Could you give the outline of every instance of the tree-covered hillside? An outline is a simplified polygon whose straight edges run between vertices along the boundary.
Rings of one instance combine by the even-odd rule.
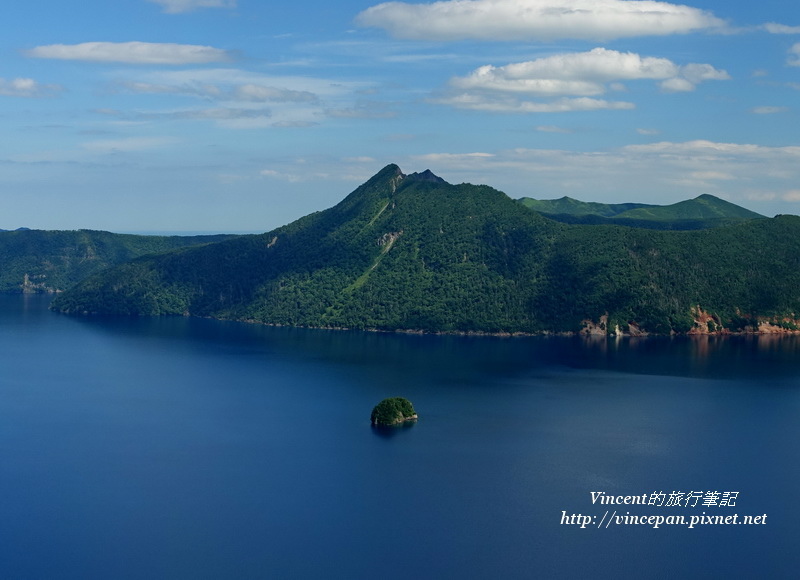
[[[590,225],[621,225],[632,227],[665,230],[696,230],[737,224],[752,219],[764,219],[761,215],[711,195],[705,194],[692,199],[665,206],[635,203],[607,204],[592,202],[584,202],[567,197],[551,200],[538,200],[530,198],[520,198],[519,203],[551,219],[564,223]]]
[[[531,209],[540,213],[550,215],[595,216],[612,218],[626,211],[638,208],[660,207],[641,203],[632,203],[610,204],[595,202],[585,202],[565,196],[557,199],[542,200],[526,197],[520,198],[519,202]]]
[[[54,292],[66,289],[96,272],[146,254],[161,252],[189,245],[205,244],[230,239],[229,235],[211,236],[150,236],[119,234],[93,230],[55,231],[20,229],[13,231],[0,231],[0,292]]]
[[[718,326],[737,330],[758,316],[793,320],[800,307],[800,219],[792,216],[746,221],[734,226],[698,231],[661,231],[615,226],[573,226],[548,220],[488,186],[447,184],[430,173],[403,175],[397,166],[390,165],[331,209],[315,213],[269,233],[137,259],[91,278],[59,297],[53,306],[63,312],[148,315],[185,314],[289,325],[393,330],[507,332],[577,331],[588,321],[606,320],[606,328],[638,328],[652,332],[689,331],[698,307],[715,315]]]

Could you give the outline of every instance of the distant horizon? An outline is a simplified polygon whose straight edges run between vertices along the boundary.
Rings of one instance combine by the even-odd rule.
[[[205,236],[228,235],[251,235],[264,233],[270,230],[256,231],[252,231],[248,230],[244,231],[202,231],[180,230],[167,230],[163,231],[159,230],[135,230],[127,231],[103,230],[96,228],[80,228],[68,229],[60,228],[44,230],[37,228],[31,228],[23,226],[18,228],[0,228],[0,232],[27,231],[77,231],[81,230],[94,231],[102,231],[114,234],[152,236]]]
[[[164,236],[240,235],[258,235],[288,224],[305,216],[299,216],[291,220],[265,229],[232,229],[209,230],[151,229],[144,228],[127,230],[107,229],[92,227],[64,228],[40,228],[25,226],[21,226],[13,228],[0,228],[0,231],[35,230],[54,231],[95,230],[118,234]],[[509,197],[516,201],[527,198],[539,201],[554,201],[566,198],[585,203],[595,203],[612,205],[630,203],[637,203],[658,206],[666,206],[696,199],[704,195],[709,195],[757,213],[755,209],[746,205],[734,202],[719,195],[704,193],[692,197],[665,204],[651,203],[634,200],[628,200],[621,202],[611,202],[595,200],[590,201],[565,195],[559,197],[539,198],[528,196],[522,196],[517,198]],[[783,214],[767,215],[763,217],[772,218],[781,215],[800,215],[800,214],[787,212]],[[313,211],[322,211],[331,207],[347,196],[343,197],[330,206]],[[438,177],[437,173],[428,168],[417,172],[430,171]],[[474,185],[485,185],[493,187],[490,183]]]

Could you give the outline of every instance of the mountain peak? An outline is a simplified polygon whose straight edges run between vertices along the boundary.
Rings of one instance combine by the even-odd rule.
[[[430,169],[426,169],[426,170],[420,173],[413,173],[407,176],[406,175],[406,180],[412,181],[427,182],[443,184],[448,184],[445,180],[434,174]]]

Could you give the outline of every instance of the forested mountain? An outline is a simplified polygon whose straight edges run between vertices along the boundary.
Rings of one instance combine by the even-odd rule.
[[[653,229],[672,230],[692,230],[731,225],[752,219],[763,219],[764,216],[708,194],[704,194],[694,199],[663,206],[635,203],[607,204],[592,202],[584,202],[567,197],[550,200],[538,200],[526,197],[519,200],[525,206],[551,219],[565,223],[595,225],[610,224]]]
[[[585,202],[565,196],[557,199],[541,200],[526,197],[520,198],[519,202],[531,209],[540,213],[550,215],[594,216],[605,217],[613,217],[631,209],[642,208],[656,208],[660,206],[638,203],[609,204],[594,202]]]
[[[91,277],[57,298],[53,307],[63,312],[144,315],[183,314],[301,326],[392,330],[506,332],[572,332],[588,326],[601,331],[670,333],[694,330],[737,330],[756,325],[759,318],[793,329],[800,309],[800,217],[790,216],[746,221],[737,225],[697,231],[662,231],[614,226],[572,226],[546,219],[491,187],[447,184],[429,172],[404,176],[396,165],[390,165],[333,207],[267,233],[137,259]]]
[[[52,292],[64,290],[90,275],[106,268],[146,254],[166,251],[185,246],[202,244],[229,239],[229,235],[213,236],[150,236],[119,234],[93,230],[55,231],[33,230],[22,228],[14,231],[0,231],[0,292]]]
[[[796,328],[795,313],[800,313],[800,217],[790,216],[745,221],[737,225],[697,231],[661,231],[614,226],[572,226],[546,219],[488,186],[450,185],[431,173],[405,175],[392,164],[333,207],[262,235],[244,236],[218,243],[139,258],[92,277],[57,298],[53,307],[64,312],[144,315],[183,314],[301,326],[441,332],[574,332],[591,325],[594,331],[647,332],[738,330],[767,320],[787,328]]]

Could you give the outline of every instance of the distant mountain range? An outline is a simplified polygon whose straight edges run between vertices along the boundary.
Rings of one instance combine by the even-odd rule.
[[[67,289],[88,276],[110,267],[143,255],[171,250],[182,247],[221,241],[233,237],[229,235],[207,236],[147,236],[120,234],[89,230],[63,231],[46,231],[21,228],[13,231],[0,231],[0,292],[57,292]]]
[[[389,165],[335,206],[269,232],[135,258],[91,276],[56,298],[52,308],[69,314],[192,315],[292,326],[440,332],[519,333],[567,332],[618,333],[724,332],[750,330],[795,331],[800,305],[800,218],[791,215],[767,219],[707,195],[675,206],[600,207],[571,200],[555,200],[561,204],[593,209],[597,217],[611,219],[629,212],[644,213],[643,221],[674,220],[733,219],[736,224],[690,231],[663,231],[638,227],[571,225],[550,219],[488,186],[449,184],[429,171],[406,175],[395,165]]]
[[[550,200],[538,200],[526,197],[519,200],[525,206],[549,218],[566,223],[579,224],[611,224],[654,229],[667,229],[688,230],[731,225],[745,220],[765,218],[766,217],[711,195],[705,194],[696,198],[665,206],[636,203],[608,204],[592,202],[584,202],[567,197]]]

